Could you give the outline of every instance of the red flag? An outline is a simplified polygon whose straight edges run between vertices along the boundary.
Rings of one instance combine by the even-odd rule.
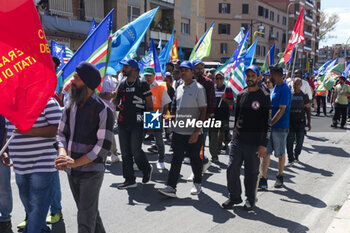
[[[169,61],[174,62],[175,62],[179,60],[178,53],[177,41],[176,39],[173,43],[172,47],[171,56],[171,60]]]
[[[18,128],[23,133],[27,132],[35,122],[46,105],[49,99],[54,93],[57,82],[54,66],[44,32],[33,0],[18,0],[14,1],[0,0],[0,87],[0,113]]]
[[[285,63],[286,65],[289,60],[291,55],[294,47],[296,43],[297,44],[302,42],[305,40],[303,31],[304,23],[304,7],[302,7],[299,16],[297,20],[291,36],[288,43],[286,50],[285,49],[284,60]]]

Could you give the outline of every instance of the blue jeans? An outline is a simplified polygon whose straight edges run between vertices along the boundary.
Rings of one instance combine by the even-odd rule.
[[[12,204],[12,198],[11,183],[10,168],[5,166],[0,161],[0,222],[4,222],[9,221],[11,220]]]
[[[61,191],[60,184],[59,173],[60,172],[56,171],[53,176],[52,193],[51,201],[50,206],[50,213],[53,214],[61,213],[62,208],[61,203]]]
[[[46,224],[46,218],[51,200],[52,187],[53,183],[54,176],[54,172],[45,172],[41,173],[36,173],[26,174],[22,175],[16,174],[16,181],[19,191],[20,198],[24,206],[26,213],[28,217],[26,226],[24,229],[23,233],[35,233],[50,232],[50,230]]]

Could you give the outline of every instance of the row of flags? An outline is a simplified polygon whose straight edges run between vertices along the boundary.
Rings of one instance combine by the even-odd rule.
[[[13,62],[9,60],[9,64],[1,63],[0,70],[0,98],[5,101],[0,102],[0,113],[12,122],[23,132],[29,130],[50,98],[57,83],[57,79],[47,43],[33,0],[22,0],[0,5],[0,23],[5,34],[0,40],[0,53],[2,60],[6,59],[6,55],[15,53],[24,54],[27,61],[20,60],[23,67],[17,67],[19,56],[15,57],[17,60]],[[133,21],[121,28],[113,34],[112,29],[113,10],[98,24],[93,20],[88,37],[74,54],[65,46],[52,41],[51,48],[52,56],[58,57],[61,62],[57,75],[62,77],[64,90],[68,91],[76,66],[82,61],[86,61],[95,65],[99,70],[102,77],[105,75],[107,67],[111,67],[117,70],[121,69],[120,61],[124,59],[134,57],[140,44],[159,8],[158,7],[143,14]],[[228,85],[234,90],[235,97],[245,86],[244,68],[252,64],[258,39],[248,48],[249,28],[245,34],[242,29],[234,40],[239,43],[237,49],[226,63],[217,70],[223,72]],[[174,28],[170,38],[158,56],[153,39],[149,50],[139,63],[141,68],[150,65],[155,67],[156,77],[159,81],[165,72],[166,64],[170,61],[183,60],[182,48],[178,48],[177,42],[174,38]],[[304,41],[303,28],[303,8],[302,8],[285,52],[277,55],[280,59],[279,63],[289,64],[298,44]],[[319,77],[322,82],[322,88],[326,89],[332,86],[341,73],[348,72],[350,68],[348,63],[340,63],[336,65],[334,60],[320,68]],[[196,42],[189,59],[191,61],[209,56],[211,48],[211,38],[214,26],[214,21],[200,39],[196,38]],[[273,45],[266,57],[263,69],[274,63],[275,51],[275,45]],[[14,21],[7,20],[15,17],[20,19]],[[24,42],[23,37],[29,39]]]

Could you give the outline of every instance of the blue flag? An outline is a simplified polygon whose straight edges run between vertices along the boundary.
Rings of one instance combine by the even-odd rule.
[[[95,20],[94,19],[94,17],[91,25],[90,30],[88,35],[91,35],[92,33],[96,28],[96,25],[97,27]]]
[[[95,65],[100,72],[102,78],[104,76],[108,65],[108,53],[110,46],[111,41],[112,23],[114,8],[110,12],[103,20],[93,32],[84,42],[74,54],[65,66],[63,67],[62,72],[64,90],[67,91],[70,87],[70,81],[72,80],[74,72],[76,67],[80,62],[85,61]]]
[[[179,59],[182,61],[184,61],[184,57],[183,54],[182,49],[180,46],[178,53]]]
[[[135,53],[138,48],[152,21],[159,8],[159,7],[151,10],[143,14],[133,21],[119,29],[118,31],[113,34],[112,45],[109,63],[109,66],[113,67],[116,71],[121,70],[122,66],[119,62],[131,54]]]
[[[269,66],[275,65],[274,64],[275,50],[275,45],[274,43],[269,52]]]
[[[159,60],[162,73],[164,74],[166,70],[166,65],[169,61],[170,62],[172,48],[174,40],[174,33],[175,29],[173,29],[172,34],[169,40],[166,44],[163,49],[160,53],[159,56]]]
[[[66,52],[65,45],[59,44],[56,42],[52,40],[51,43],[51,54],[53,57],[57,57],[60,61],[60,65],[57,68],[57,72],[58,72],[64,67],[65,63],[64,64],[64,59],[66,56]]]
[[[258,37],[253,44],[248,48],[247,53],[245,57],[245,62],[244,60],[245,67],[247,67],[253,64],[254,57],[257,43],[258,41]]]
[[[293,59],[293,56],[295,48],[295,44],[294,46],[291,53],[289,60],[287,62],[288,65]]]
[[[344,77],[347,78],[348,82],[349,81],[348,77],[350,66],[350,61],[348,61],[347,65],[344,72]]]
[[[155,76],[156,80],[162,81],[163,79],[162,75],[159,61],[155,45],[154,46],[154,42],[152,38],[150,49],[152,51],[153,55],[154,66],[155,72]]]

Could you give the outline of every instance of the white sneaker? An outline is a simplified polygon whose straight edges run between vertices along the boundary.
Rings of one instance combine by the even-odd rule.
[[[288,167],[292,167],[294,164],[294,162],[290,162],[285,166]]]
[[[176,189],[175,189],[170,186],[166,186],[165,188],[158,189],[158,191],[162,194],[166,196],[175,198],[177,197],[176,194]]]
[[[201,184],[197,183],[194,183],[190,193],[192,194],[190,195],[198,195],[201,191]]]
[[[157,162],[157,169],[160,170],[164,170],[165,168],[164,162]]]
[[[190,158],[189,157],[185,157],[183,163],[186,164],[190,164]]]
[[[211,163],[209,160],[208,163],[204,164],[203,165],[202,174],[204,174],[210,166],[211,164]]]
[[[111,156],[107,157],[106,163],[109,164],[115,163],[120,161],[120,157],[117,155],[112,154]]]
[[[139,171],[140,170],[135,162],[134,161],[133,166],[134,171]]]
[[[191,174],[187,179],[188,182],[193,182],[194,178],[194,173],[192,172]]]

